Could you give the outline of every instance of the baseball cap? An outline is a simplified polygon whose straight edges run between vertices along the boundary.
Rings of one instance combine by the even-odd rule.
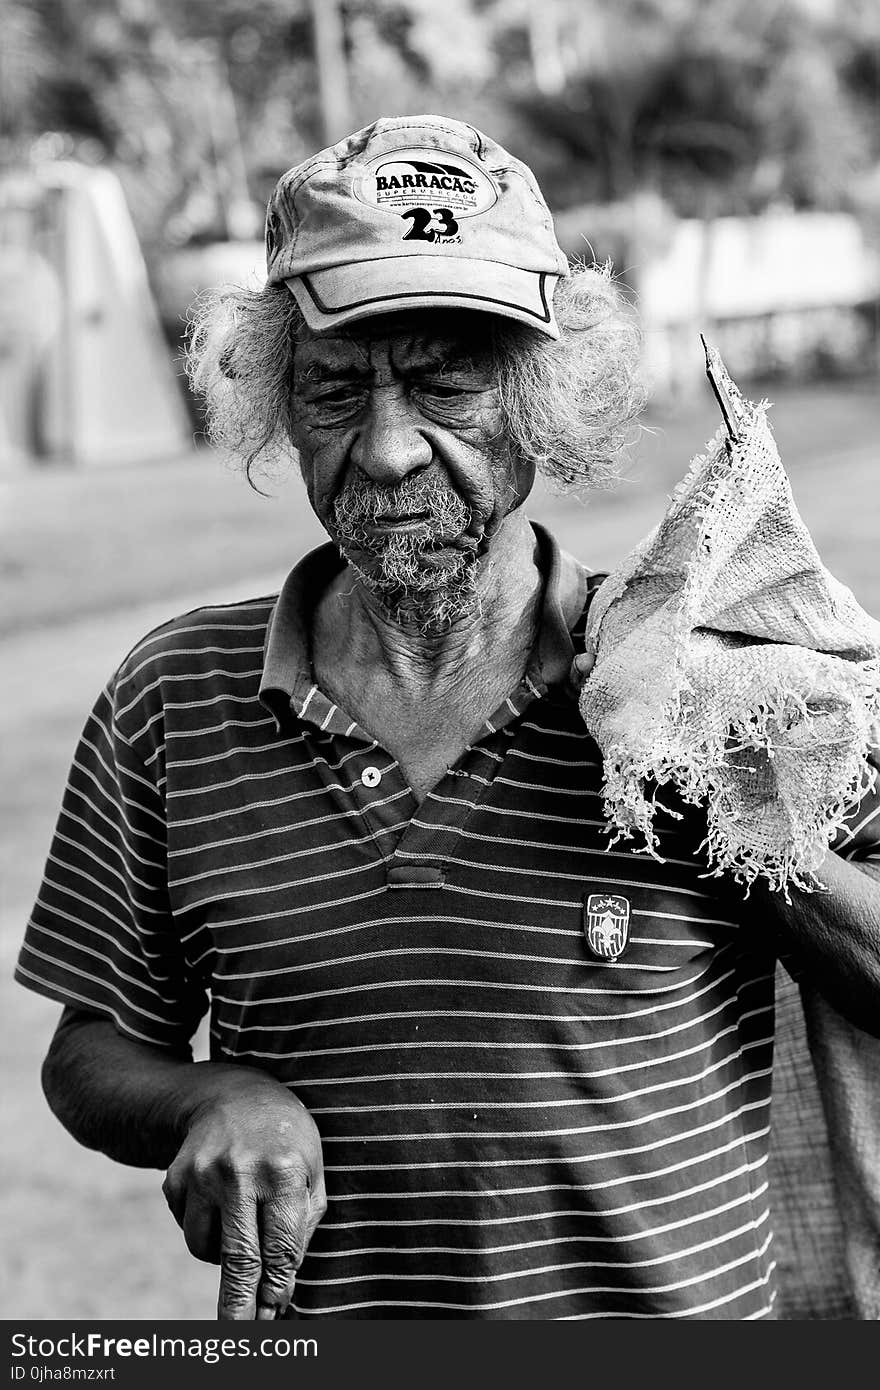
[[[553,312],[553,293],[558,279],[568,274],[567,261],[556,240],[551,215],[530,169],[472,126],[445,116],[424,115],[380,119],[285,173],[276,184],[266,212],[267,283],[288,285],[310,327],[318,332],[378,314],[423,307],[480,310],[519,320],[555,339],[560,335]]]

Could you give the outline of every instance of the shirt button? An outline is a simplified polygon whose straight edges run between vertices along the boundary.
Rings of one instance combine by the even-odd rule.
[[[363,770],[361,777],[361,781],[364,786],[368,788],[373,788],[379,785],[381,778],[381,774],[378,768],[374,766],[369,766]]]

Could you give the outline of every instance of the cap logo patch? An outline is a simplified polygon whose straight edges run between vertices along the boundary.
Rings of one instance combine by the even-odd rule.
[[[630,904],[627,898],[621,895],[589,894],[584,899],[584,925],[586,941],[593,956],[600,960],[612,962],[617,960],[625,950],[629,936]]]
[[[407,149],[385,154],[370,160],[354,183],[352,192],[360,201],[402,218],[409,224],[402,239],[444,243],[461,241],[459,220],[486,212],[497,201],[498,193],[493,180],[474,163],[464,157],[442,153],[431,149]]]

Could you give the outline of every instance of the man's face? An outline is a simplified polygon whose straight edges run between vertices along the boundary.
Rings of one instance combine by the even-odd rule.
[[[476,606],[476,570],[506,516],[528,496],[534,472],[514,459],[502,431],[502,416],[485,317],[479,314],[424,313],[369,320],[337,335],[306,333],[295,348],[293,436],[313,510],[350,563],[390,616],[428,632],[440,631]]]

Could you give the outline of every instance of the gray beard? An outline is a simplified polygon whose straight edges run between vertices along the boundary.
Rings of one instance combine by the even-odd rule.
[[[440,634],[478,609],[479,600],[476,582],[477,542],[467,534],[472,512],[440,475],[419,473],[408,476],[396,487],[381,487],[362,477],[349,483],[337,494],[332,511],[333,536],[346,560],[392,621],[426,636]],[[377,533],[371,529],[379,516],[390,518],[424,512],[424,519],[401,535]]]

